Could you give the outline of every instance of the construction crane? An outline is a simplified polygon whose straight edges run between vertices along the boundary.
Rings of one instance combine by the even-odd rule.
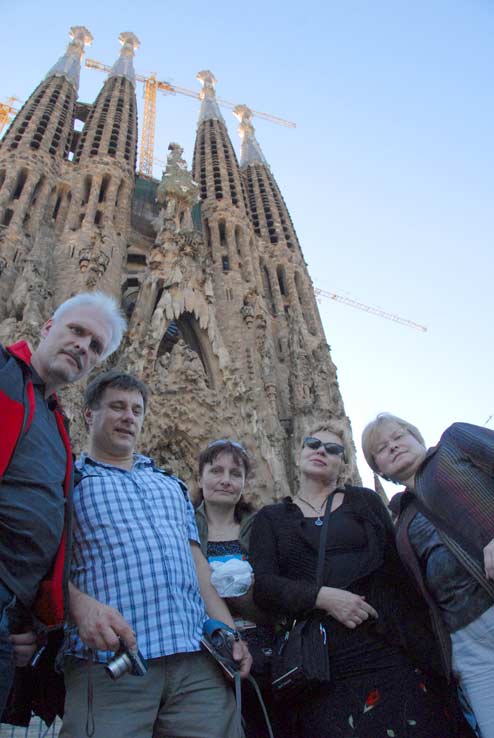
[[[175,85],[169,82],[157,80],[156,72],[145,77],[136,73],[136,80],[144,84],[144,105],[142,130],[139,153],[139,173],[148,177],[152,177],[154,157],[154,146],[157,90],[160,90],[163,94],[184,95],[198,100],[202,99],[197,91]],[[258,111],[252,110],[253,115],[268,121],[291,128],[295,128],[296,124],[276,116]],[[105,72],[111,72],[111,67],[93,59],[87,58],[85,62],[86,67]],[[218,97],[217,101],[221,106],[234,109],[237,105]]]
[[[9,123],[11,117],[19,111],[12,105],[15,101],[21,102],[16,96],[10,96],[5,104],[0,102],[0,135],[5,127],[5,125]]]
[[[370,314],[375,315],[384,319],[390,320],[410,328],[423,332],[427,332],[427,327],[389,312],[387,312],[377,307],[367,305],[349,297],[344,296],[315,287],[314,291],[317,297],[322,297],[334,300],[346,305],[366,312]]]

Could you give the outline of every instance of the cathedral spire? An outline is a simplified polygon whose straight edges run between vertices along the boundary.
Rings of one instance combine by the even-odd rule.
[[[72,40],[70,42],[65,53],[48,72],[45,79],[55,76],[62,76],[72,83],[77,91],[79,86],[80,68],[82,57],[84,53],[84,46],[92,44],[93,36],[85,26],[72,26],[69,35]]]
[[[255,136],[255,130],[251,122],[252,116],[252,111],[245,105],[237,105],[232,112],[239,121],[238,133],[241,139],[241,145],[240,168],[242,169],[246,167],[250,164],[260,163],[269,166],[263,154],[260,146]]]
[[[217,102],[215,89],[216,79],[212,73],[208,70],[202,70],[195,77],[203,84],[203,88],[199,94],[199,96],[202,102],[198,122],[198,126],[206,120],[218,120],[224,123],[224,119],[221,113]]]
[[[135,71],[133,65],[134,52],[139,48],[140,42],[136,35],[131,32],[124,32],[119,35],[119,40],[122,45],[119,57],[113,66],[109,74],[109,78],[114,77],[124,77],[128,79],[135,88]]]

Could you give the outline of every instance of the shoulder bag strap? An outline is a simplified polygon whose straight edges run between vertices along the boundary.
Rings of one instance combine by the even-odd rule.
[[[323,574],[325,559],[326,546],[328,527],[329,515],[330,517],[334,493],[331,493],[328,497],[321,530],[317,565],[316,576],[316,585],[319,589],[322,585]]]

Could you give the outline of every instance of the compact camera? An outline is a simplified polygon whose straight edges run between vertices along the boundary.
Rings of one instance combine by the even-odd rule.
[[[212,619],[205,620],[203,628],[203,636],[201,640],[201,646],[215,658],[229,678],[233,679],[239,667],[233,658],[233,643],[241,639],[238,631],[232,629],[224,623],[220,621]]]
[[[146,661],[138,649],[130,650],[122,639],[120,639],[120,647],[113,658],[106,664],[105,669],[106,673],[114,680],[118,679],[126,673],[136,676],[143,676],[148,670]]]

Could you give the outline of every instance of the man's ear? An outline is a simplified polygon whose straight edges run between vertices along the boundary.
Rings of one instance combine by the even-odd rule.
[[[41,337],[45,339],[49,331],[53,324],[53,320],[51,317],[43,326],[41,330]]]
[[[91,408],[87,407],[85,407],[83,411],[83,413],[85,424],[88,429],[90,429],[92,424],[93,418],[93,412]]]

